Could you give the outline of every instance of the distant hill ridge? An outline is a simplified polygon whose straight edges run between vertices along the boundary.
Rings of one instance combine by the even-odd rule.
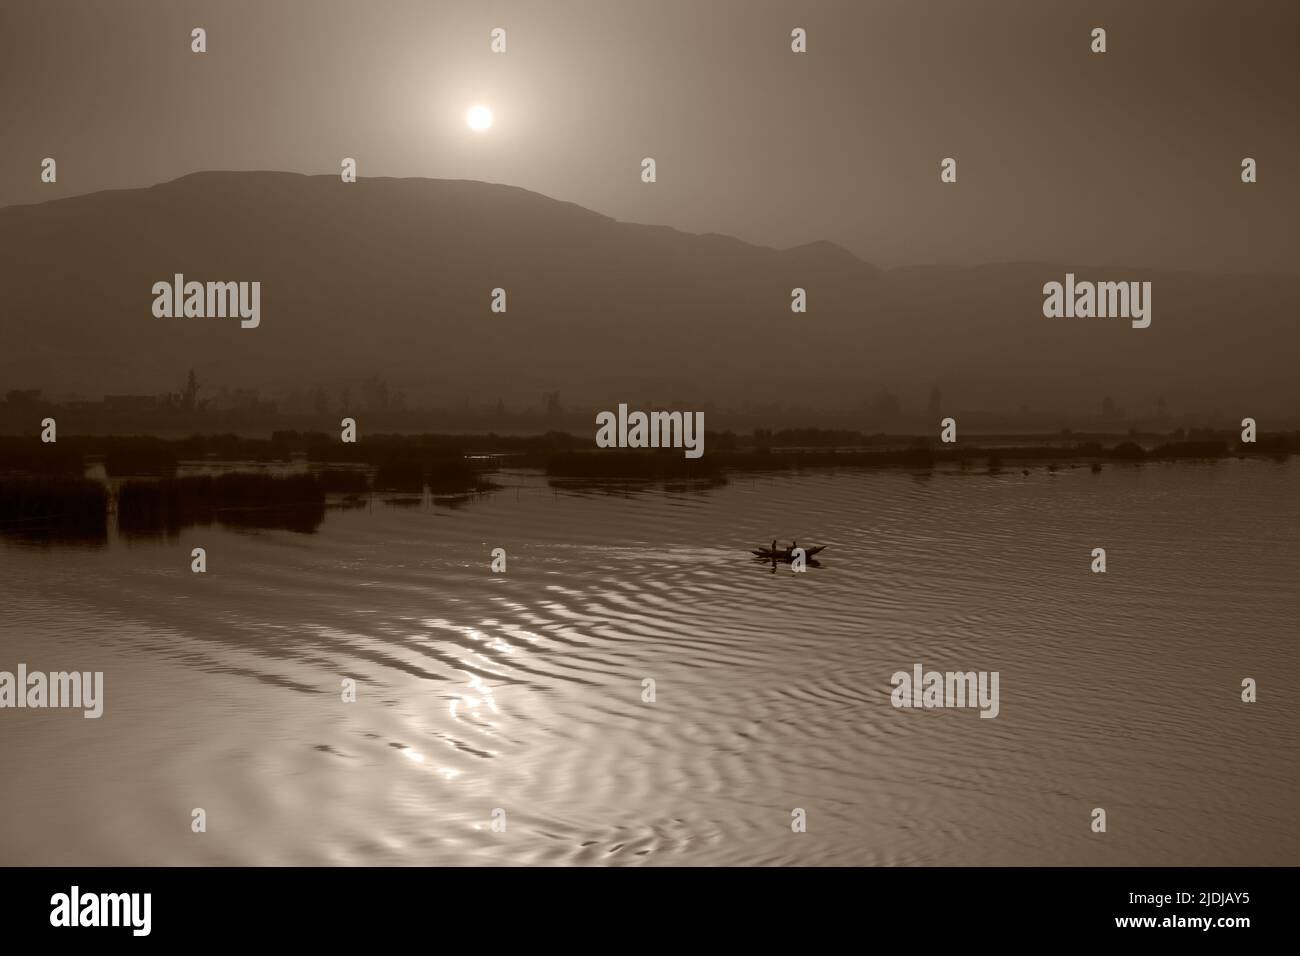
[[[566,405],[660,402],[853,408],[888,388],[914,410],[937,385],[948,408],[1097,407],[1105,395],[1128,407],[1165,399],[1168,408],[1204,416],[1279,416],[1300,409],[1300,377],[1292,370],[1300,278],[1213,276],[1132,268],[1095,269],[1084,263],[878,269],[828,241],[778,251],[727,237],[628,223],[515,187],[470,181],[370,178],[346,185],[337,177],[271,172],[204,172],[143,189],[109,191],[0,210],[0,387],[82,393],[151,393],[177,388],[191,367],[203,382],[284,392],[333,381],[381,376],[419,403],[537,402],[544,392],[560,391]],[[1126,321],[1044,318],[1042,285],[1070,272],[1085,278],[1152,281],[1152,327],[1135,331]],[[241,330],[238,321],[153,317],[151,286],[178,273],[197,281],[260,281],[261,323]],[[807,289],[808,314],[791,313],[791,289]],[[489,311],[493,288],[507,292],[507,313]]]

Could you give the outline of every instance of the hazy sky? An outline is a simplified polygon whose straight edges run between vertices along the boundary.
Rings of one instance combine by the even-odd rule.
[[[1297,272],[1296,212],[1300,209],[1300,4],[1289,0],[1067,2],[935,0],[762,2],[638,0],[462,0],[252,0],[4,1],[0,8],[0,205],[159,182],[201,169],[270,169],[337,174],[342,157],[356,157],[360,175],[481,179],[518,185],[622,219],[730,234],[777,247],[828,238],[881,265],[1026,260],[1243,271]],[[495,111],[495,125],[483,135],[467,130],[464,112],[479,101]],[[958,184],[940,184],[938,163],[948,155],[958,160]],[[488,32],[498,25],[508,30],[508,53],[490,53]],[[1259,161],[1259,184],[1239,183],[1243,156]],[[40,160],[57,158],[59,183],[40,184]],[[1110,52],[1091,54],[1089,31],[1106,27]],[[809,53],[790,53],[790,29],[807,29]],[[208,53],[190,53],[190,30],[208,29]],[[640,182],[640,160],[657,159],[658,183]]]

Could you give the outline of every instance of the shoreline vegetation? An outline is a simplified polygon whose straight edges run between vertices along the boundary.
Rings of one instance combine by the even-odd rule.
[[[686,459],[678,449],[616,450],[594,448],[591,439],[562,432],[528,436],[476,435],[376,435],[349,445],[322,433],[276,432],[267,440],[225,434],[166,439],[144,436],[70,436],[48,445],[33,437],[0,436],[0,536],[22,540],[105,542],[111,514],[122,536],[173,536],[186,526],[218,523],[234,527],[315,532],[329,507],[363,507],[373,496],[395,505],[420,504],[426,491],[437,504],[455,505],[500,487],[488,476],[503,469],[540,470],[556,488],[654,482],[669,490],[699,490],[726,484],[731,474],[835,468],[929,470],[940,468],[991,474],[1086,467],[1096,472],[1107,466],[1238,457],[1283,460],[1300,451],[1300,431],[1261,435],[1255,443],[1243,443],[1238,432],[1199,430],[1141,434],[981,435],[950,445],[925,437],[813,429],[710,434],[704,458]]]

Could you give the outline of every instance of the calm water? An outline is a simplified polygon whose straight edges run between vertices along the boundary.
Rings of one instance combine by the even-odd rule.
[[[506,473],[507,488],[457,509],[427,505],[331,511],[317,534],[190,527],[172,541],[111,541],[99,549],[0,542],[0,670],[104,670],[106,716],[86,721],[78,711],[0,710],[0,863],[121,864],[1300,864],[1300,838],[1293,811],[1299,782],[1300,462],[1293,460],[986,474],[830,473],[740,479],[711,492],[559,493],[533,474]],[[1001,716],[988,721],[972,710],[894,710],[890,675],[918,663],[937,670],[999,670]],[[799,575],[751,561],[746,549],[776,537],[828,545],[820,567]],[[1089,573],[1091,548],[1107,548],[1108,574]],[[190,573],[190,549],[207,548],[209,573]],[[1110,832],[1090,833],[1090,811],[1106,807]],[[489,573],[490,550],[508,550],[507,574]],[[1259,703],[1239,701],[1244,676],[1259,681]],[[341,678],[358,680],[358,702],[340,702]],[[191,833],[191,808],[207,810],[208,833]],[[808,832],[790,832],[794,807],[807,810]],[[656,703],[641,702],[645,677],[657,681]],[[506,810],[507,832],[492,832],[493,808]]]

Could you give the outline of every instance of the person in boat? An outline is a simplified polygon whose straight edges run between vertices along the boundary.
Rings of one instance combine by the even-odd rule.
[[[776,539],[773,539],[771,550],[775,555],[777,549],[777,543]]]

